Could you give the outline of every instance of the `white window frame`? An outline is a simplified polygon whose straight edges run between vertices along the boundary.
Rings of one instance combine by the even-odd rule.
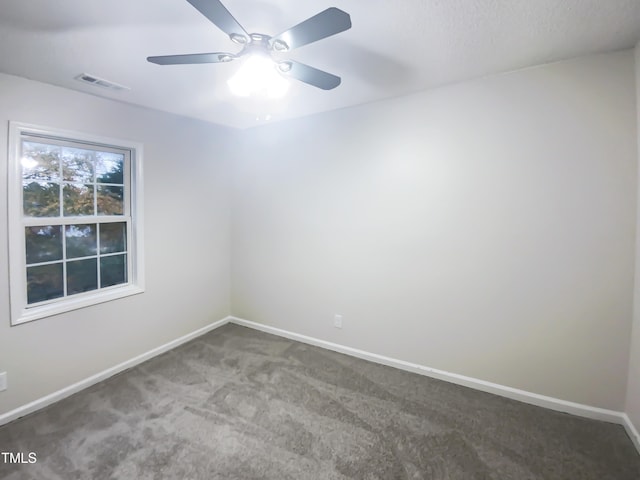
[[[137,142],[100,136],[79,132],[46,127],[21,122],[9,121],[8,161],[8,198],[9,274],[11,314],[11,326],[16,325],[144,292],[143,219],[143,145]],[[83,143],[89,146],[121,149],[129,151],[129,194],[125,191],[125,202],[128,202],[130,216],[126,215],[127,209],[126,205],[124,219],[128,224],[127,238],[128,250],[128,275],[126,283],[103,289],[62,297],[46,303],[29,306],[27,300],[25,226],[34,223],[23,216],[21,152],[22,136],[33,136],[56,141]],[[53,217],[53,224],[60,220]],[[48,220],[43,216],[41,224]]]

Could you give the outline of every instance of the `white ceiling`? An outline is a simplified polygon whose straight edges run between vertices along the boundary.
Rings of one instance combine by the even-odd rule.
[[[229,93],[226,81],[240,63],[170,66],[148,64],[146,56],[219,51],[238,52],[239,48],[185,0],[0,0],[0,71],[106,97],[234,127],[245,128],[269,121],[306,115],[379,100],[467,79],[586,54],[632,47],[640,38],[640,0],[222,0],[246,31],[274,35],[327,8],[335,6],[351,14],[353,29],[290,52],[289,57],[343,77],[341,86],[328,92],[294,81],[286,99],[266,101],[236,98]],[[80,83],[73,78],[84,72],[130,87],[129,91],[115,92]]]

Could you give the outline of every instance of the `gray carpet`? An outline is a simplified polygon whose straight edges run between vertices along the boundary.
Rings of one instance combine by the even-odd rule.
[[[0,463],[0,478],[9,480],[104,479],[225,479],[296,479],[411,479],[474,480],[487,479],[640,480],[640,457],[621,426],[570,416],[375,364],[234,325],[228,325],[36,413],[0,428],[0,451],[37,452],[36,464],[10,465]]]

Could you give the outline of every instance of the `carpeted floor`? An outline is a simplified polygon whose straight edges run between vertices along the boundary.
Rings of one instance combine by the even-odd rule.
[[[230,324],[36,413],[0,428],[0,451],[37,452],[36,464],[11,465],[0,463],[0,479],[13,480],[101,479],[152,480],[355,479],[530,480],[640,480],[640,457],[621,426],[570,416],[375,364],[234,325]]]

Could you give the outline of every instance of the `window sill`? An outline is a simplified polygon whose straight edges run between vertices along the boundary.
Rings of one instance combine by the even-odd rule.
[[[72,298],[68,297],[60,302],[34,307],[21,309],[18,314],[12,317],[11,325],[14,326],[55,315],[91,306],[134,295],[143,293],[144,289],[136,285],[129,285],[114,289],[106,290],[95,293],[88,294],[84,294]]]

